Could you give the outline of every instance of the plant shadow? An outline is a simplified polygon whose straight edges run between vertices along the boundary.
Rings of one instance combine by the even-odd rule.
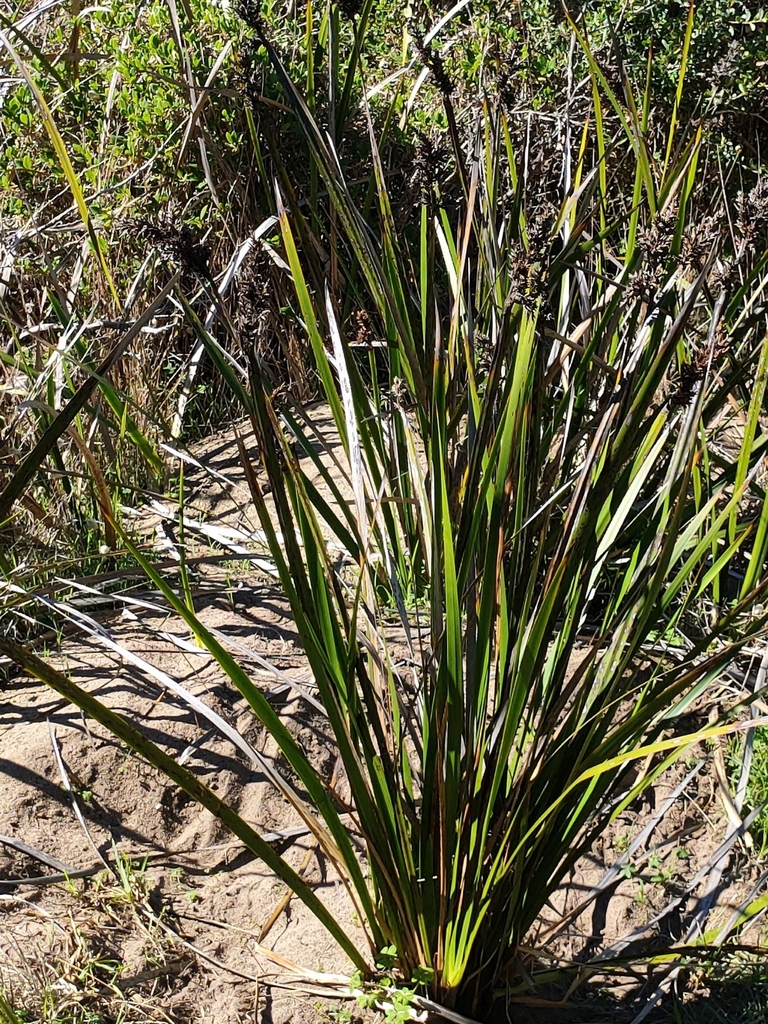
[[[668,972],[654,972],[649,968],[645,976],[628,983],[605,975],[592,977],[570,992],[566,984],[539,989],[532,995],[498,999],[486,1019],[489,1024],[634,1024],[643,1021],[647,1024],[763,1024],[768,1018],[768,961],[759,953],[722,950],[717,956],[682,969],[673,980]]]

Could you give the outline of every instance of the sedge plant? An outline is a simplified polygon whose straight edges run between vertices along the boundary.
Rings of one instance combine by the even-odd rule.
[[[349,305],[310,288],[296,241],[298,212],[277,202],[283,250],[295,283],[297,303],[349,463],[348,500],[336,515],[319,497],[290,446],[303,433],[292,415],[278,412],[256,364],[252,375],[251,413],[275,509],[252,491],[347,771],[357,826],[366,840],[374,903],[373,936],[395,949],[405,978],[430,972],[432,993],[444,1002],[476,1011],[494,983],[515,973],[524,943],[547,900],[594,838],[691,739],[674,737],[675,718],[711,683],[762,623],[744,617],[765,587],[763,537],[741,513],[761,463],[755,432],[761,400],[751,402],[739,463],[701,474],[713,433],[730,390],[762,377],[766,319],[755,311],[767,256],[755,245],[730,281],[723,272],[722,235],[696,225],[701,130],[681,140],[673,117],[661,167],[649,150],[650,95],[615,94],[589,53],[593,104],[562,174],[569,185],[557,209],[536,208],[508,118],[483,105],[472,155],[457,173],[464,188],[458,216],[433,195],[417,212],[412,232],[397,230],[375,135],[369,121],[377,213],[366,221],[345,180],[338,153],[264,40],[325,186],[349,255],[348,278],[388,351],[387,385],[367,384],[342,326]],[[750,584],[735,588],[683,656],[667,657],[664,640],[747,552]],[[382,625],[396,608],[413,653],[413,679],[394,666]],[[327,541],[329,529],[355,569],[340,572]],[[627,782],[629,764],[645,766]]]
[[[507,117],[483,108],[458,217],[434,200],[421,206],[412,234],[397,229],[373,129],[369,136],[377,205],[373,231],[346,183],[339,156],[264,39],[326,188],[350,257],[348,276],[388,351],[387,386],[367,383],[343,331],[344,304],[310,289],[296,242],[298,213],[277,202],[283,250],[295,282],[297,302],[349,465],[348,501],[329,509],[292,452],[296,437],[310,448],[294,416],[277,410],[256,364],[252,374],[251,413],[275,507],[268,508],[254,479],[253,494],[347,771],[357,827],[366,840],[374,903],[373,937],[395,949],[405,978],[429,975],[434,996],[476,1012],[494,982],[510,976],[544,904],[594,838],[691,739],[674,737],[674,722],[761,624],[740,621],[767,584],[758,568],[765,555],[760,542],[751,550],[752,586],[732,595],[684,657],[665,658],[662,639],[702,600],[753,535],[739,510],[760,463],[753,436],[743,446],[740,465],[700,481],[709,428],[728,393],[719,376],[761,379],[765,316],[751,314],[767,255],[754,251],[737,287],[722,278],[718,233],[698,234],[695,224],[700,131],[679,144],[673,119],[661,168],[647,149],[650,97],[617,96],[592,61],[593,109],[585,119],[566,194],[549,218],[531,202]],[[415,678],[394,667],[382,625],[396,608],[411,646]],[[604,127],[609,114],[618,128],[611,144],[634,169],[612,165]],[[333,551],[343,546],[355,571],[339,571]],[[616,186],[631,181],[631,202]],[[645,763],[628,783],[627,767]]]
[[[452,117],[457,203],[432,189],[404,227],[396,222],[376,133],[368,118],[370,180],[350,186],[332,133],[323,130],[268,41],[263,40],[331,215],[335,280],[325,282],[312,240],[322,218],[284,199],[284,179],[274,185],[279,250],[345,456],[340,474],[316,456],[312,476],[295,452],[319,447],[301,417],[277,399],[256,357],[245,382],[211,341],[209,354],[249,413],[259,446],[259,465],[242,449],[252,496],[343,764],[346,790],[328,786],[259,690],[164,577],[133,547],[148,576],[231,678],[280,747],[303,789],[275,778],[338,872],[365,929],[369,949],[358,949],[308,885],[223,801],[127,722],[44,662],[2,641],[3,649],[115,732],[219,817],[309,905],[365,976],[383,949],[405,982],[415,980],[444,1005],[482,1014],[497,986],[526,973],[530,937],[546,903],[599,833],[689,745],[738,727],[724,720],[692,734],[681,733],[676,721],[766,624],[750,611],[768,587],[760,512],[760,408],[754,406],[737,466],[715,458],[710,441],[730,401],[741,401],[765,363],[766,325],[761,303],[768,252],[747,244],[725,265],[730,236],[713,224],[702,233],[697,202],[702,135],[671,124],[660,162],[650,150],[650,95],[617,94],[591,60],[591,102],[566,150],[558,203],[540,203],[526,172],[530,156],[504,110],[482,102],[469,146]],[[364,373],[348,329],[361,311],[387,360]],[[700,625],[686,649],[671,650],[663,640],[692,618]],[[740,560],[749,559],[749,586],[728,583]],[[402,627],[397,651],[389,640],[393,615]]]

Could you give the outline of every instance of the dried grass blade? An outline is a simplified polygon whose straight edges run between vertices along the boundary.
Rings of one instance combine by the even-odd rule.
[[[0,523],[7,517],[13,504],[25,489],[57,442],[85,406],[94,390],[127,350],[130,344],[145,324],[149,322],[174,287],[178,279],[177,273],[166,285],[86,381],[81,385],[67,405],[46,430],[31,452],[14,473],[0,497]]]
[[[54,755],[64,788],[70,798],[76,818],[82,829],[90,846],[97,858],[108,872],[114,874],[113,870],[101,853],[94,842],[83,816],[77,797],[71,785],[58,742],[53,724],[49,717],[48,722],[48,729]]]
[[[54,868],[58,871],[66,874],[76,869],[71,869],[61,861],[51,855],[44,852],[37,848],[12,837],[0,835],[0,844],[8,846],[34,859],[47,866]]]

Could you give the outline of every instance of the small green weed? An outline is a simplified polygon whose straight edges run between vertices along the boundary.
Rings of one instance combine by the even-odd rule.
[[[321,1020],[331,1022],[331,1024],[351,1024],[354,1018],[354,1012],[347,1006],[330,1006],[320,1002],[315,1002],[315,1008],[319,1015]]]
[[[676,873],[674,865],[667,865],[657,853],[652,853],[649,858],[650,881],[659,885],[666,886],[675,876]]]
[[[764,728],[756,728],[753,733],[752,748],[752,757],[746,791],[745,802],[746,808],[752,809],[761,806],[765,806],[750,829],[756,848],[756,852],[762,857],[768,853],[768,806],[768,768],[768,731]],[[734,791],[738,786],[742,768],[745,740],[732,740],[728,747],[726,759],[731,772],[732,787]]]
[[[614,849],[619,856],[621,856],[625,854],[629,848],[631,840],[628,834],[623,833],[614,837],[612,844]]]

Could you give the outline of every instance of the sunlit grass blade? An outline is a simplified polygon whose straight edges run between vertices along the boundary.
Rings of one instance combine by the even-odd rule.
[[[5,33],[0,29],[0,41],[16,65],[32,94],[68,185],[72,193],[80,217],[91,242],[93,250],[115,305],[120,308],[120,301],[101,241],[91,217],[79,179],[75,171],[65,144],[59,131],[52,113],[32,74],[20,57]]]

